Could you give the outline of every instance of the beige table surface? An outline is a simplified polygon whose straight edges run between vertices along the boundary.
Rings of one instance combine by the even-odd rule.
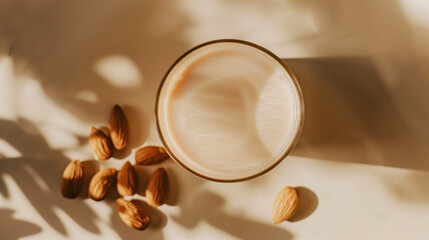
[[[105,1],[1,0],[0,5],[0,239],[306,239],[429,239],[429,61],[429,3],[424,0],[341,1],[337,0],[255,0]],[[69,161],[76,159],[86,160],[88,169],[119,167],[127,160],[134,161],[134,152],[141,146],[160,143],[154,124],[154,99],[160,80],[171,63],[182,53],[197,44],[218,38],[237,38],[251,41],[266,47],[282,58],[295,72],[303,88],[307,110],[306,123],[300,142],[290,156],[271,172],[250,181],[228,184],[210,182],[195,177],[170,160],[163,163],[170,175],[173,191],[168,204],[150,212],[154,222],[146,231],[140,232],[127,228],[117,216],[112,197],[102,202],[95,202],[82,196],[74,200],[64,199],[59,192],[60,175]],[[129,118],[131,131],[130,148],[113,160],[99,163],[93,160],[87,137],[91,126],[106,126],[109,110],[116,103],[121,104]],[[294,221],[273,225],[271,218],[271,210],[276,193],[285,185],[298,187],[302,200],[302,205]],[[139,167],[140,193],[155,167]],[[145,199],[137,195],[130,198]]]

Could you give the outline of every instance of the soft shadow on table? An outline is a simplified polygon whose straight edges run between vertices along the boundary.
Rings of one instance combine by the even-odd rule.
[[[366,58],[316,58],[312,59],[282,59],[291,68],[297,77],[303,92],[306,111],[303,131],[297,146],[293,151],[291,155],[330,160],[352,162],[404,168],[419,170],[429,170],[429,149],[427,145],[428,136],[423,137],[412,131],[404,121],[405,116],[400,115],[388,89],[384,84],[370,60]],[[427,132],[429,125],[427,125],[421,132]],[[428,98],[427,96],[422,96],[422,100]]]
[[[151,169],[153,168],[149,168],[146,166],[141,166],[136,164],[135,166],[134,164],[134,168],[136,172],[137,178],[137,183],[136,194],[143,196],[145,196],[145,194],[146,188],[153,170]]]
[[[157,207],[150,206],[148,203],[142,200],[133,199],[131,202],[143,208],[147,213],[150,217],[150,225],[147,227],[150,229],[159,230],[163,228],[167,225],[168,220],[166,214],[165,214]]]
[[[220,196],[212,192],[203,191],[192,197],[193,200],[188,201],[180,206],[181,212],[179,215],[173,215],[171,219],[182,226],[192,230],[199,224],[206,223],[238,239],[280,239],[285,240],[293,238],[293,235],[285,229],[278,227],[273,224],[269,224],[246,218],[240,215],[228,213],[227,211],[222,209],[225,200]]]
[[[295,188],[298,193],[299,199],[299,205],[298,209],[291,219],[288,221],[295,222],[296,222],[304,219],[310,216],[316,209],[318,205],[318,199],[315,193],[311,190],[305,187],[300,186]]]
[[[141,200],[132,200],[133,203],[143,208],[150,217],[150,221],[149,225],[145,230],[141,231],[128,227],[120,218],[116,210],[116,207],[114,201],[109,204],[113,209],[112,213],[111,218],[112,227],[122,239],[149,239],[160,240],[165,239],[162,230],[167,224],[167,217],[160,209],[150,206],[145,202]]]
[[[0,225],[0,239],[15,240],[20,239],[24,237],[39,233],[42,229],[40,227],[32,223],[25,221],[14,219],[12,216],[14,211],[7,209],[3,209],[3,207],[0,211],[0,218],[2,222]]]
[[[150,207],[146,204],[139,200],[139,205],[141,202],[144,208],[150,214],[151,220],[149,226],[145,230],[141,231],[128,227],[120,218],[116,211],[116,207],[114,201],[109,204],[113,210],[112,212],[110,222],[111,220],[112,227],[120,237],[122,239],[146,239],[161,240],[165,239],[162,230],[162,225],[166,225],[167,217],[162,212],[156,209],[149,209]],[[156,225],[155,227],[152,225]]]
[[[83,160],[82,163],[83,174],[82,185],[81,191],[79,195],[79,199],[86,199],[90,196],[88,196],[89,184],[92,178],[100,169],[100,165],[98,160]]]

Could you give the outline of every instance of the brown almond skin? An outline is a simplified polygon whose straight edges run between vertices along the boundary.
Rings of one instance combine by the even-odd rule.
[[[109,121],[109,127],[110,137],[115,148],[115,149],[120,150],[125,148],[127,144],[128,140],[129,132],[128,122],[125,114],[122,109],[119,105],[115,105],[112,110],[110,114]]]
[[[276,198],[273,209],[273,220],[275,224],[277,224],[283,221],[288,220],[293,217],[297,210],[299,205],[299,197],[298,193],[295,188],[287,186],[286,186],[279,192]]]
[[[122,167],[119,171],[117,177],[117,187],[118,193],[122,196],[129,196],[134,195],[137,185],[137,177],[136,172],[133,166],[127,161]]]
[[[92,178],[90,182],[88,192],[88,196],[92,199],[96,201],[101,201],[105,196],[112,185],[115,181],[116,177],[116,169],[114,168],[107,168],[96,173]]]
[[[164,148],[160,147],[152,146],[148,146],[141,148],[136,152],[135,156],[136,164],[143,165],[153,165],[161,162],[169,158],[169,156],[167,153]]]
[[[165,169],[163,168],[158,168],[152,175],[150,179],[145,192],[148,203],[152,206],[157,207],[162,205],[166,200],[168,196],[169,190],[169,183],[168,176]]]
[[[120,198],[115,201],[115,202],[118,213],[119,216],[124,223],[131,228],[133,228],[139,230],[144,230],[148,226],[150,222],[150,218],[148,214],[146,213],[142,207],[124,199]]]
[[[61,191],[63,196],[70,199],[75,198],[78,196],[82,187],[83,171],[82,165],[80,161],[79,160],[75,160],[75,161],[69,163],[66,167],[63,173],[61,183]]]
[[[98,160],[106,160],[112,156],[113,150],[113,146],[110,139],[104,132],[99,129],[92,127],[91,130],[89,137],[89,142],[92,149],[95,155]]]

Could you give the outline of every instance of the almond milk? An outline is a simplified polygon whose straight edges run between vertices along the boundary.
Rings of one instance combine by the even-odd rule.
[[[299,88],[289,73],[280,63],[267,53],[250,45],[234,42],[220,42],[201,47],[193,51],[180,60],[171,70],[166,77],[160,93],[158,107],[158,121],[162,136],[171,153],[187,168],[205,177],[222,181],[230,181],[249,177],[265,171],[277,162],[290,150],[300,132],[302,121],[302,105]]]

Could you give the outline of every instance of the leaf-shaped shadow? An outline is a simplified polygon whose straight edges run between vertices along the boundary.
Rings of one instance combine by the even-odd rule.
[[[34,126],[30,122],[20,119],[15,122],[0,120],[0,138],[4,139],[24,156],[17,158],[6,158],[0,159],[0,174],[7,173],[12,177],[28,200],[49,225],[63,235],[67,235],[65,227],[55,211],[55,208],[59,208],[67,214],[77,223],[83,228],[93,233],[99,233],[100,231],[95,223],[96,215],[84,202],[67,200],[61,196],[60,189],[60,183],[62,171],[70,161],[58,151],[50,149],[47,143]],[[7,191],[7,186],[1,183],[1,191],[4,196],[8,197]]]
[[[5,182],[2,179],[0,174],[0,194],[5,198],[9,198],[9,192],[6,185],[5,186]],[[0,156],[0,159],[2,159],[4,158]],[[1,160],[0,163],[1,165]]]
[[[0,239],[7,239],[12,240],[19,239],[23,237],[39,233],[42,229],[40,227],[30,222],[21,220],[14,219],[12,216],[13,212],[12,210],[2,208],[0,211]]]

